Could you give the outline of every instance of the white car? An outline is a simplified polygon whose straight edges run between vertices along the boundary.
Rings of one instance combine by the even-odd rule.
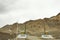
[[[27,35],[25,34],[20,34],[16,37],[19,38],[27,38]]]
[[[51,38],[52,39],[53,38],[52,35],[42,35],[41,39],[42,38]]]

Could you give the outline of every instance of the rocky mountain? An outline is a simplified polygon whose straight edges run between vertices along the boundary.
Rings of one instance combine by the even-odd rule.
[[[47,30],[49,35],[50,34],[54,36],[56,38],[60,38],[60,30],[59,32],[60,28],[60,13],[56,14],[58,15],[48,18],[40,19],[34,20],[30,20],[22,24],[23,23],[15,23],[11,25],[5,25],[4,27],[0,28],[0,32],[11,34],[17,34],[17,26],[18,28],[18,33],[19,33],[24,30],[25,30],[25,26],[26,28],[26,32],[28,35],[39,36],[37,37],[42,36],[40,35],[44,33],[44,27],[46,32]]]

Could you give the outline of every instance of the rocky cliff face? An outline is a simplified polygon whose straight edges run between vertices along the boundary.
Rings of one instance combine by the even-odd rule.
[[[42,36],[40,35],[44,32],[44,28],[45,26],[45,30],[49,32],[49,34],[54,35],[52,36],[56,36],[59,35],[60,33],[59,29],[60,31],[60,12],[59,14],[50,18],[39,19],[35,20],[30,20],[22,24],[18,23],[15,23],[11,25],[5,25],[2,29],[1,27],[0,32],[2,32],[12,34],[16,34],[17,32],[17,25],[18,27],[19,32],[18,30],[19,34],[21,31],[21,30],[25,30],[24,27],[25,29],[25,25],[26,27],[26,32],[27,34],[37,36]],[[60,36],[58,36],[58,37],[59,37]]]

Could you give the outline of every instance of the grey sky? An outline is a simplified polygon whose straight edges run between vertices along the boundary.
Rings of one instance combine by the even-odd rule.
[[[4,0],[6,1],[2,0],[4,1],[0,0],[0,25],[1,27],[7,24],[12,24],[16,22],[17,21],[20,23],[22,23],[28,20],[33,19],[33,20],[43,18],[48,17],[48,18],[54,15],[58,15],[56,14],[60,12],[60,0]]]

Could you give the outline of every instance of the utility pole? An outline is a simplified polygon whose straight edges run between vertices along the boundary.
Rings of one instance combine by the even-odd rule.
[[[16,40],[17,40],[18,30],[18,20],[17,18],[16,27]]]
[[[13,33],[12,32],[12,31],[9,27],[9,31],[10,35]],[[10,37],[10,39],[7,40],[11,40],[11,39],[11,35]],[[11,27],[11,25],[8,26]]]
[[[26,33],[26,22],[25,24],[25,35]],[[26,40],[26,38],[24,39]]]
[[[26,33],[26,23],[25,25],[25,35]]]
[[[44,25],[44,34],[47,35],[48,33],[48,24],[46,24],[46,20],[43,22],[45,22]]]
[[[17,23],[17,35],[18,33],[18,21]]]
[[[45,25],[44,23],[44,35],[46,31]]]
[[[16,33],[16,40],[17,40],[18,30],[18,22],[16,22],[16,28],[17,26]]]

